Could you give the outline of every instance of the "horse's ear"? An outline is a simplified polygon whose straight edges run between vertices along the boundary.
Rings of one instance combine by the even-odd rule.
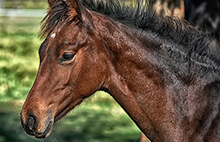
[[[80,4],[78,0],[66,0],[66,1],[69,6],[69,7],[74,9],[76,13],[75,14],[77,14],[80,19],[82,19],[82,13]],[[71,16],[75,17],[73,15]],[[71,13],[73,14],[75,13]]]
[[[78,9],[79,7],[79,1],[77,0],[66,0],[74,9]]]
[[[94,24],[93,23],[92,17],[88,11],[79,1],[80,0],[66,0],[67,4],[71,9],[69,10],[69,14],[71,17],[75,17],[77,14],[77,16],[81,21],[82,22],[88,26],[89,24],[90,26]]]

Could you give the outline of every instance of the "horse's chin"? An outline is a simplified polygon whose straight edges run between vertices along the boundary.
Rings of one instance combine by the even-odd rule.
[[[59,113],[55,116],[54,120],[54,124],[55,123],[65,116],[68,112],[72,110],[75,106],[79,105],[83,100],[84,99],[78,99],[76,100],[72,103],[70,103],[64,107],[64,108],[59,111],[61,112],[57,112]]]
[[[34,134],[35,138],[42,139],[47,137],[51,134],[53,127],[54,122],[52,121],[51,120],[48,124],[48,125],[44,131],[45,132],[37,132]]]

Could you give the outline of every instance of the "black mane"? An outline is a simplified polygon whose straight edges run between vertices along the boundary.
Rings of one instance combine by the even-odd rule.
[[[148,6],[149,4],[144,0],[139,0],[137,3],[130,6],[122,3],[118,0],[80,0],[83,6],[84,6],[90,10],[106,15],[113,19],[133,28],[142,30],[146,35],[151,35],[152,39],[159,43],[163,43],[163,46],[167,47],[172,54],[179,54],[185,58],[182,60],[187,60],[191,66],[191,62],[196,60],[197,64],[201,65],[208,69],[215,70],[220,70],[220,58],[218,58],[220,54],[217,50],[217,45],[208,35],[201,31],[197,30],[188,23],[177,18],[171,17],[167,17],[159,16]],[[60,23],[68,20],[68,8],[67,4],[63,1],[57,1],[51,9],[49,9],[48,13],[44,19],[44,22],[42,30],[42,35],[46,35],[48,33],[56,26]]]

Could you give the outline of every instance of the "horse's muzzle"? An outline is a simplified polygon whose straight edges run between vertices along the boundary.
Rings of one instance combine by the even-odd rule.
[[[45,132],[37,132],[36,127],[37,129],[38,122],[38,118],[32,113],[33,114],[29,114],[27,117],[26,122],[23,122],[22,117],[21,119],[21,123],[23,128],[27,134],[34,136],[37,138],[44,138],[48,136],[51,131],[53,125],[53,121],[51,121],[49,122],[47,128],[43,131]]]

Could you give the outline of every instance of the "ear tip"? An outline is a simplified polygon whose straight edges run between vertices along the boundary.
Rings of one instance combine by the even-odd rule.
[[[80,1],[78,0],[47,0],[50,7],[53,7],[55,3],[60,2],[64,2],[71,7],[76,8],[74,9],[79,9]]]
[[[53,3],[60,2],[68,2],[68,0],[47,0],[49,5],[49,6],[53,6],[55,4]],[[74,1],[75,0],[73,0],[73,1]]]
[[[48,0],[48,3],[51,7],[53,5],[54,1],[55,0]]]

